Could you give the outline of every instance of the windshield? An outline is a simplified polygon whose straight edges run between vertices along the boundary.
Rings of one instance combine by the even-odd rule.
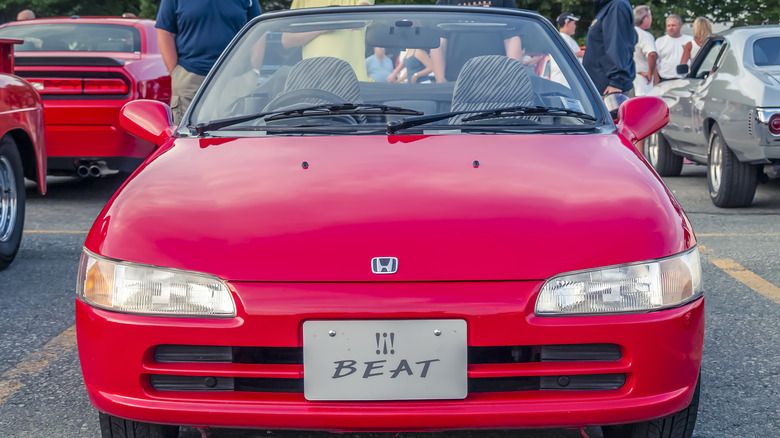
[[[141,52],[141,39],[139,30],[130,26],[103,24],[77,23],[47,23],[45,24],[35,24],[11,26],[0,29],[0,37],[24,39],[24,43],[16,46],[14,50],[18,52],[53,51],[96,52]]]
[[[266,135],[274,131],[295,132],[296,127],[318,135],[377,132],[390,126],[390,133],[408,134],[433,129],[458,129],[494,126],[502,129],[547,130],[592,128],[601,115],[572,54],[552,28],[535,15],[513,15],[498,9],[483,13],[484,8],[444,8],[396,8],[377,7],[312,9],[306,14],[268,14],[255,21],[219,63],[183,124],[202,135]]]

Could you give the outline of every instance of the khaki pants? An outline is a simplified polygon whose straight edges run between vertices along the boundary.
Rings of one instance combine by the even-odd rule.
[[[189,72],[180,65],[176,65],[171,74],[172,93],[171,102],[171,108],[173,115],[175,125],[180,123],[194,96],[200,86],[205,79],[205,76]]]

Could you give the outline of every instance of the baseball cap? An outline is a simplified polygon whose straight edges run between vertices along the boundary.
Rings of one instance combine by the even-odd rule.
[[[564,12],[558,16],[556,21],[557,21],[558,26],[561,27],[566,24],[567,19],[568,20],[573,21],[578,21],[580,18],[580,16],[573,15],[572,13],[568,12]]]

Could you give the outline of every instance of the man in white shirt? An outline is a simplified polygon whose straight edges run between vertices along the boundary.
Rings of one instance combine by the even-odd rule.
[[[681,34],[682,20],[678,15],[672,14],[666,18],[666,27],[667,35],[657,39],[655,43],[658,56],[658,71],[661,81],[675,79],[683,77],[676,70],[681,63],[685,45],[689,42],[693,40],[693,37]]]
[[[637,35],[637,42],[634,53],[634,60],[636,68],[636,76],[634,82],[635,96],[643,96],[647,94],[654,84],[654,78],[658,56],[656,51],[655,40],[652,34],[647,31],[651,26],[652,22],[652,14],[649,6],[643,5],[634,8],[635,28]]]

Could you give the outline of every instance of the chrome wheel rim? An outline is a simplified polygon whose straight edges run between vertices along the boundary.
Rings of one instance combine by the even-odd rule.
[[[723,153],[722,142],[719,135],[714,135],[710,148],[710,156],[708,173],[712,190],[717,193],[719,190],[721,184],[722,172],[722,157]]]
[[[9,240],[15,228],[18,207],[17,202],[17,197],[16,176],[9,160],[5,156],[0,156],[0,242],[4,242]]]
[[[659,144],[658,135],[657,133],[648,137],[645,143],[645,150],[646,155],[650,162],[653,167],[657,166],[659,158]]]

